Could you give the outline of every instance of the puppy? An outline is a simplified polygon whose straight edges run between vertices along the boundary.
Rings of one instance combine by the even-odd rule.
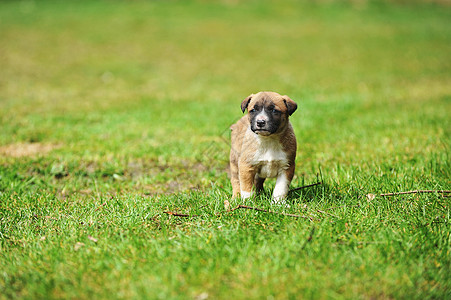
[[[297,144],[293,129],[288,119],[297,109],[297,104],[287,96],[282,96],[274,92],[261,92],[248,96],[241,104],[241,109],[244,113],[247,109],[248,113],[237,122],[231,126],[231,145],[230,160],[231,180],[234,198],[240,194],[242,199],[247,199],[255,192],[263,191],[263,184],[266,178],[277,178],[273,194],[273,204],[283,204],[289,190],[289,186],[293,177],[295,169],[295,160]]]

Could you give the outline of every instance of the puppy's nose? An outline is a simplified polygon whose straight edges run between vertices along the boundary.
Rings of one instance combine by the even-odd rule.
[[[266,123],[266,121],[264,120],[257,120],[257,126],[260,127],[264,127]]]

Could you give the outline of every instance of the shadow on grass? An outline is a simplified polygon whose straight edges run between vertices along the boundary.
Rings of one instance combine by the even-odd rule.
[[[300,189],[292,188],[288,196],[288,200],[292,203],[298,202],[309,203],[341,203],[344,201],[358,201],[363,198],[365,194],[359,187],[352,185],[340,185],[333,182],[331,183],[326,183],[323,181],[318,184],[310,186],[306,186]]]
[[[319,182],[316,184],[311,186],[307,186],[296,188],[291,189],[288,195],[288,201],[293,202],[300,199],[304,202],[312,202],[317,200],[322,199],[327,195],[331,195],[333,190],[329,185],[323,182]]]

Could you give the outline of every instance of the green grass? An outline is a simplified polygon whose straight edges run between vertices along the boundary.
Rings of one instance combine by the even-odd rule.
[[[0,14],[0,298],[43,298],[246,299],[251,298],[374,299],[450,299],[451,291],[450,198],[437,193],[367,198],[367,194],[415,190],[451,190],[451,24],[451,7],[443,1],[317,1],[313,2],[283,1],[83,1],[1,1]],[[246,205],[310,217],[300,218],[241,209],[224,213],[223,201],[231,197],[231,186],[227,175],[229,126],[241,116],[240,103],[247,95],[264,89],[290,95],[300,106],[291,119],[298,141],[297,168],[293,188],[322,180],[323,184],[292,195],[290,208],[271,207],[268,199],[275,181],[268,181],[265,194],[249,201]],[[198,216],[184,218],[167,215],[165,210]]]

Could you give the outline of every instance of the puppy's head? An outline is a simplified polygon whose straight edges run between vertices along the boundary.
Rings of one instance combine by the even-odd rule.
[[[259,93],[251,95],[244,99],[241,105],[241,107],[243,114],[247,108],[248,111],[249,119],[252,131],[259,135],[268,136],[272,134],[277,133],[284,129],[288,121],[288,117],[296,111],[298,105],[286,95],[282,96],[274,92],[259,92]]]

